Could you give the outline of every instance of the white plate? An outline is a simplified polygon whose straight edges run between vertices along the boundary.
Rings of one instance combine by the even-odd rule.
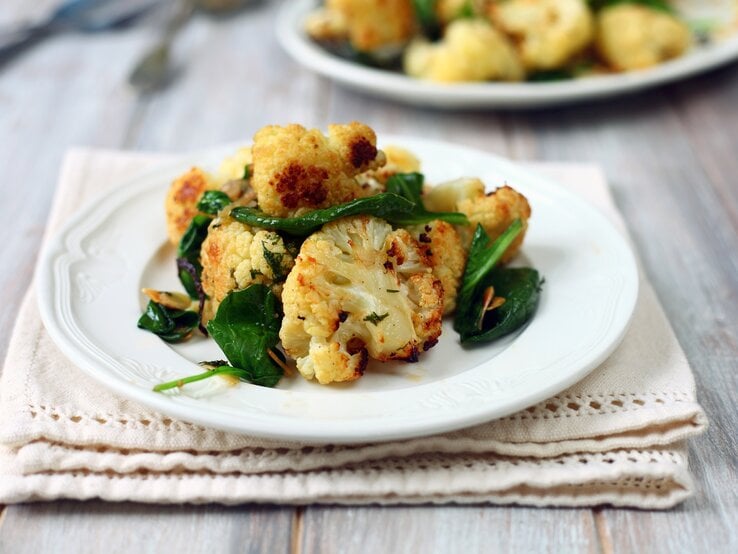
[[[638,285],[636,266],[628,244],[600,212],[554,183],[489,154],[449,144],[404,137],[385,137],[383,143],[403,145],[419,155],[430,183],[468,175],[479,176],[491,188],[508,182],[527,196],[534,212],[521,261],[538,268],[546,280],[539,308],[529,325],[516,335],[485,347],[462,350],[447,320],[439,344],[414,364],[394,363],[375,368],[355,383],[326,388],[298,377],[284,379],[275,390],[243,383],[231,388],[218,378],[191,385],[170,396],[151,392],[154,384],[202,371],[194,362],[223,358],[215,342],[201,337],[174,347],[135,326],[145,302],[140,287],[181,290],[175,274],[174,249],[167,243],[162,201],[172,178],[194,164],[211,169],[236,149],[226,147],[195,155],[132,180],[82,209],[50,243],[42,255],[38,275],[39,304],[46,328],[65,354],[92,377],[113,391],[180,419],[257,436],[315,442],[353,442],[397,439],[458,429],[512,413],[566,389],[603,361],[622,339],[635,305]]]
[[[503,83],[497,82],[450,84],[433,83],[412,78],[400,74],[367,67],[334,56],[312,41],[303,31],[305,16],[320,3],[316,0],[293,0],[285,3],[278,16],[276,30],[277,36],[282,46],[295,60],[314,71],[352,89],[418,106],[423,105],[453,109],[486,107],[491,108],[530,108],[560,105],[630,93],[678,80],[715,68],[738,58],[738,36],[734,36],[704,47],[697,47],[687,55],[647,70],[603,76],[596,76],[564,81],[539,83]],[[723,21],[736,21],[736,0],[681,0],[680,4],[696,18],[705,13]]]

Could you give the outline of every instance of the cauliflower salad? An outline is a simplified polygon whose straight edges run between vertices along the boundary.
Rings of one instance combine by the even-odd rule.
[[[463,344],[487,342],[517,330],[533,316],[543,282],[535,268],[507,267],[522,246],[532,211],[525,196],[506,185],[489,194],[479,179],[466,177],[429,187],[414,154],[397,146],[378,150],[375,132],[362,123],[329,126],[327,135],[298,125],[268,126],[256,133],[252,145],[227,158],[215,174],[195,167],[172,181],[165,202],[168,239],[176,248],[176,268],[185,293],[142,289],[149,301],[137,325],[171,343],[186,341],[198,332],[215,339],[227,359],[202,362],[205,372],[155,387],[157,392],[216,375],[228,375],[257,385],[274,386],[295,367],[301,376],[323,385],[356,380],[363,375],[370,360],[415,362],[439,341],[444,316],[454,317],[454,328]]]
[[[323,6],[309,16],[305,24],[307,34],[331,52],[365,65],[401,71],[412,77],[439,82],[518,81],[551,81],[593,74],[628,71],[651,67],[682,55],[695,43],[711,40],[713,33],[698,22],[691,29],[669,0],[325,0]]]

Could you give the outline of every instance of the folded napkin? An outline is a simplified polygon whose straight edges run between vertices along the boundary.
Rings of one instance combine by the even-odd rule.
[[[603,504],[665,509],[685,499],[693,490],[683,440],[705,430],[706,418],[695,398],[695,385],[688,363],[649,283],[642,277],[640,296],[630,331],[614,354],[584,380],[553,398],[508,417],[465,430],[412,440],[358,445],[312,445],[280,442],[218,431],[175,420],[113,394],[88,378],[61,354],[42,327],[33,286],[21,307],[0,381],[0,504],[63,498],[170,503],[241,502],[379,504],[477,502],[575,506]],[[86,199],[128,177],[170,158],[166,156],[93,150],[72,150],[65,159],[46,238]],[[558,180],[596,205],[623,229],[601,172],[594,166],[537,164],[534,168]]]

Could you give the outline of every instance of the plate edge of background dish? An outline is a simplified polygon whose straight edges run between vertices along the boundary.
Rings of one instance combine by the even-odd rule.
[[[504,109],[553,107],[632,94],[680,80],[715,69],[738,59],[738,35],[723,40],[708,51],[689,54],[647,70],[549,83],[465,83],[448,85],[428,82],[360,65],[329,54],[305,35],[299,25],[310,9],[315,7],[315,0],[298,0],[286,3],[281,7],[276,20],[276,36],[282,47],[294,61],[322,76],[331,79],[352,90],[408,104],[444,109],[458,109],[497,108]]]

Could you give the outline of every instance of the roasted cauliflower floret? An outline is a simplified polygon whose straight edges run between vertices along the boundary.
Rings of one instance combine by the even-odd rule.
[[[385,221],[369,216],[357,216],[331,222],[305,240],[292,270],[287,278],[282,295],[284,314],[280,335],[285,352],[296,360],[298,370],[307,379],[317,379],[320,384],[358,379],[362,375],[370,357],[379,361],[396,360],[416,361],[419,353],[433,346],[440,335],[444,296],[441,282],[434,277],[427,254],[405,229],[394,230]]]
[[[327,138],[318,129],[308,130],[299,125],[269,126],[262,129],[255,135],[252,149],[253,159],[251,184],[257,195],[259,207],[267,214],[282,217],[292,216],[319,208],[340,204],[368,194],[355,177],[362,172],[382,166],[385,161],[384,154],[376,148],[376,135],[369,126],[356,122],[345,125],[330,125]]]
[[[478,12],[478,6],[483,3],[478,0],[437,0],[435,4],[435,13],[438,19],[442,24],[446,24],[456,19],[463,17],[467,17]]]
[[[457,211],[458,204],[463,201],[469,199],[474,200],[483,197],[485,193],[485,186],[483,182],[477,178],[461,178],[427,187],[424,192],[423,199],[423,203],[428,210],[436,212],[453,212]]]
[[[411,0],[327,0],[326,9],[330,12],[336,12],[341,15],[331,17],[328,21],[335,22],[341,19],[345,22],[350,43],[357,50],[363,52],[374,52],[383,50],[399,48],[406,43],[415,31],[415,16]]]
[[[441,281],[444,292],[444,316],[455,311],[457,294],[466,264],[466,251],[463,245],[459,234],[454,226],[444,221],[437,220],[424,225],[414,226],[408,229],[429,258],[432,266],[433,274]]]
[[[357,176],[359,183],[368,191],[368,195],[384,191],[387,180],[393,175],[400,173],[406,173],[419,172],[421,167],[419,159],[413,153],[406,149],[397,146],[387,145],[383,149],[386,159],[386,163],[383,167],[365,172]]]
[[[523,225],[523,230],[503,255],[502,262],[506,263],[516,256],[523,242],[531,213],[531,209],[526,197],[507,185],[485,195],[485,185],[477,178],[463,178],[434,186],[425,192],[423,200],[427,208],[433,211],[454,211],[464,213],[469,219],[471,226],[458,228],[465,250],[469,247],[476,225],[480,223],[493,241],[502,234],[515,219],[520,219]]]
[[[294,259],[286,247],[284,241],[277,233],[253,228],[230,218],[224,214],[214,219],[209,228],[207,236],[201,247],[202,286],[210,301],[207,312],[212,315],[216,311],[219,304],[230,291],[242,289],[252,284],[272,285],[278,295],[283,282],[294,264]]]
[[[194,167],[173,181],[170,187],[165,200],[165,209],[168,235],[171,243],[177,245],[194,217],[198,212],[196,205],[202,194],[207,190],[217,189],[217,181],[210,175],[198,167]]]
[[[549,70],[561,67],[586,48],[591,43],[594,33],[594,25],[592,13],[585,0],[509,0],[502,2],[490,2],[489,15],[495,25],[518,43],[523,63],[528,70]]]
[[[322,8],[311,13],[307,18],[305,24],[305,29],[309,36],[318,41],[335,41],[347,39],[349,35],[349,28],[347,20],[341,12],[326,8]]]
[[[217,174],[217,180],[222,183],[225,183],[232,180],[243,180],[246,176],[246,167],[251,165],[253,161],[251,147],[243,147],[231,156],[224,159],[219,168]]]
[[[691,41],[689,27],[670,14],[644,6],[635,4],[619,4],[602,10],[597,17],[597,26],[596,47],[603,60],[614,68],[620,70],[632,70],[650,67],[681,55],[689,48]]]
[[[408,75],[424,79],[443,82],[482,81],[489,80],[517,81],[524,77],[523,66],[511,42],[487,22],[479,19],[459,19],[448,25],[440,42],[431,43],[423,39],[417,39],[410,44],[404,55],[404,69]]]

